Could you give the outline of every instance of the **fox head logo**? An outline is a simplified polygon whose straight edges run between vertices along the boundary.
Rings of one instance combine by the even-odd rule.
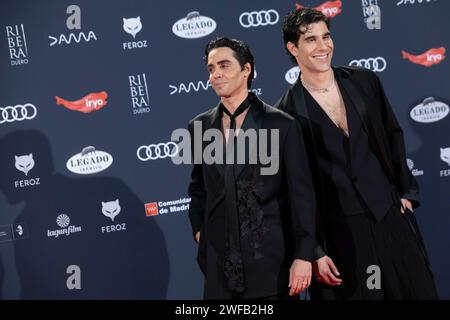
[[[441,160],[445,162],[450,166],[450,147],[446,148],[440,148],[440,156]]]
[[[103,202],[102,200],[102,211],[103,215],[107,216],[107,217],[111,218],[112,221],[114,221],[114,219],[120,212],[121,208],[119,204],[119,200],[117,198],[115,201]]]
[[[17,156],[15,156],[15,166],[17,170],[24,172],[27,177],[28,172],[34,167],[35,163],[34,159],[33,158],[33,154],[31,153],[27,155]]]
[[[130,34],[135,38],[135,35],[139,32],[140,32],[142,28],[142,24],[140,18],[140,16],[139,16],[135,18],[123,18],[123,27],[124,31]]]

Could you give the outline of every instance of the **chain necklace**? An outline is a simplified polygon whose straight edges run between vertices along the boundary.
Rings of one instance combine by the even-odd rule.
[[[310,91],[316,91],[320,93],[324,93],[329,92],[329,91],[335,83],[335,80],[334,75],[333,73],[333,77],[329,85],[325,87],[321,88],[317,88],[310,85],[305,82],[303,78],[303,76],[301,73],[300,78],[302,85]]]

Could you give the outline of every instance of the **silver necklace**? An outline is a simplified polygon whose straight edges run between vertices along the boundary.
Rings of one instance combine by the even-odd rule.
[[[335,82],[334,74],[333,73],[333,77],[329,85],[325,87],[321,88],[317,88],[310,85],[305,82],[303,78],[303,76],[301,73],[300,78],[301,82],[303,86],[307,89],[311,91],[316,91],[320,93],[325,93],[329,91],[331,89]]]

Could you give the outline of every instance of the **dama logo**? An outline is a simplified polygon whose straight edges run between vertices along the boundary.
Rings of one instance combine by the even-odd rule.
[[[421,65],[426,67],[430,67],[435,64],[439,64],[441,62],[445,59],[445,54],[446,50],[443,46],[439,48],[432,48],[423,53],[419,55],[413,55],[403,50],[401,51],[403,60],[404,59],[406,59],[412,62],[412,63]]]
[[[342,8],[342,2],[339,0],[335,1],[328,1],[318,6],[314,7],[314,9],[320,11],[324,14],[329,18],[333,18],[337,15],[341,13],[342,11],[341,6]],[[296,6],[296,10],[306,7],[297,3],[294,5]]]
[[[55,95],[57,105],[62,105],[69,109],[74,111],[78,111],[84,113],[90,113],[94,111],[99,110],[104,107],[107,103],[106,99],[109,97],[106,91],[103,91],[98,93],[91,93],[80,99],[75,101],[69,101],[61,98]]]
[[[145,204],[146,216],[155,216],[159,214],[159,212],[157,202],[153,202],[151,203],[147,203]]]

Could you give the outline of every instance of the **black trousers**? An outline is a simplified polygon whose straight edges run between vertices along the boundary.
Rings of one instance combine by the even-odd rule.
[[[413,213],[409,212],[401,214],[398,206],[393,206],[381,221],[377,221],[369,212],[351,216],[344,216],[324,222],[324,227],[328,253],[334,262],[343,280],[341,285],[332,287],[314,281],[310,290],[312,299],[330,299],[343,300],[352,299],[363,300],[430,299],[437,299],[437,292],[425,249]],[[376,279],[378,273],[380,277],[378,287]]]

